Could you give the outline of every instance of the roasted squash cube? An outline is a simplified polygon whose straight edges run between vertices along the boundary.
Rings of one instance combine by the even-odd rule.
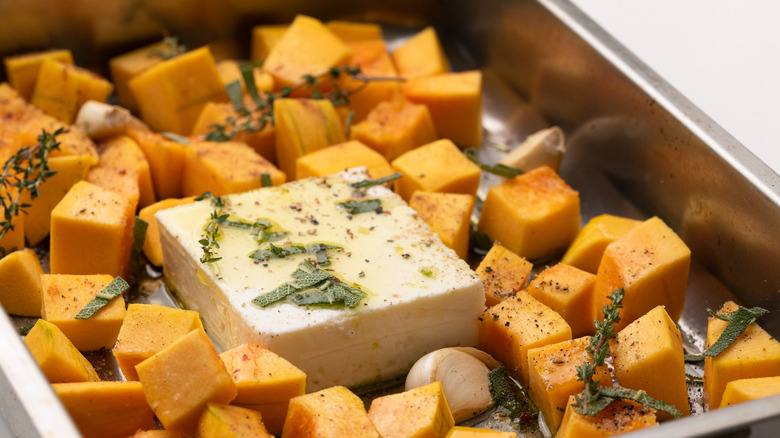
[[[581,229],[562,258],[561,262],[594,274],[596,273],[604,251],[610,243],[638,225],[642,221],[606,214],[593,217],[585,227]]]
[[[199,420],[198,425],[197,436],[203,438],[273,438],[273,435],[268,432],[265,426],[260,412],[242,407],[216,403],[208,403]]]
[[[594,333],[594,317],[589,311],[592,301],[595,282],[595,275],[565,264],[559,263],[540,272],[529,284],[526,290],[531,295],[560,314],[572,328],[572,336],[579,337]]]
[[[208,191],[217,196],[243,192],[261,187],[262,175],[268,174],[273,185],[283,184],[286,180],[285,174],[251,148],[245,144],[236,142],[197,142],[190,145],[187,151],[182,184],[182,191],[185,196],[198,196]]]
[[[252,28],[251,53],[251,59],[254,61],[264,61],[273,48],[277,45],[288,29],[290,25],[259,25]]]
[[[482,76],[480,70],[434,75],[409,79],[402,87],[404,96],[412,102],[426,105],[430,112],[438,135],[444,138],[448,138],[460,147],[480,147],[482,143],[482,120],[481,116],[482,102]]]
[[[96,167],[91,168],[87,174],[85,181],[113,192],[122,196],[128,200],[129,204],[129,209],[134,212],[137,210],[140,194],[137,174],[133,171],[124,171],[109,167]]]
[[[685,415],[690,414],[682,338],[679,330],[662,306],[658,306],[621,330],[610,344],[610,349],[614,365],[614,370],[618,383],[624,387],[637,390],[642,390],[652,397],[675,406]],[[671,419],[670,415],[660,411],[657,415],[661,419]]]
[[[193,128],[192,136],[205,136],[215,129],[214,125],[224,125],[229,132],[231,129],[228,119],[232,117],[237,119],[240,122],[246,119],[241,118],[231,103],[209,102],[203,109]],[[234,134],[231,141],[244,143],[251,147],[259,154],[272,163],[276,163],[276,143],[275,128],[272,124],[268,123],[263,129],[255,132],[249,132],[242,130]]]
[[[116,87],[116,93],[120,104],[124,107],[132,111],[137,111],[138,105],[129,84],[130,80],[142,72],[153,66],[162,62],[166,58],[161,54],[171,54],[171,44],[164,40],[153,44],[148,45],[124,54],[111,58],[109,64],[111,77]]]
[[[180,338],[142,362],[135,367],[147,401],[160,421],[166,429],[184,434],[191,434],[195,432],[199,419],[208,402],[229,403],[236,395],[236,388],[216,350],[203,330],[196,329]]]
[[[133,303],[129,305],[112,351],[124,376],[128,380],[138,380],[138,375],[135,370],[135,366],[195,329],[203,329],[202,323],[197,312],[158,305]]]
[[[624,288],[623,308],[620,313],[621,320],[615,327],[619,330],[659,305],[663,305],[669,316],[676,323],[682,314],[691,259],[691,252],[679,236],[658,217],[653,217],[640,224],[607,246],[605,250],[598,270],[594,295],[594,312],[597,318],[603,319],[602,308],[609,303],[608,296],[618,288]]]
[[[331,67],[346,65],[352,55],[350,48],[338,37],[329,30],[323,23],[316,19],[305,15],[298,15],[278,42],[273,47],[264,62],[263,66],[264,70],[273,76],[278,87],[293,86],[303,81],[305,75],[317,76],[327,72]],[[314,40],[318,44],[311,44]]]
[[[168,131],[183,135],[189,134],[203,107],[210,101],[228,101],[227,93],[220,79],[214,59],[208,47],[203,47],[164,61],[145,70],[130,80],[129,84],[139,108],[143,120],[155,131]]]
[[[345,90],[355,90],[359,87],[360,91],[349,96],[349,108],[354,111],[354,123],[364,120],[371,110],[381,102],[390,100],[401,92],[400,82],[390,79],[398,76],[397,72],[388,52],[385,42],[380,39],[374,39],[357,42],[348,43],[353,52],[353,56],[350,65],[359,67],[365,77],[384,78],[389,79],[372,81],[365,83],[360,79],[345,75],[340,78],[340,87]]]
[[[55,274],[109,274],[113,276],[122,276],[127,268],[130,254],[132,226],[134,215],[130,201],[118,194],[85,181],[80,181],[73,186],[52,211],[50,247],[50,271]]]
[[[297,179],[295,172],[297,159],[307,154],[330,145],[341,143],[346,140],[340,119],[332,103],[328,100],[294,99],[285,98],[274,100],[274,116],[276,131],[276,154],[278,166],[287,176],[289,180]]]
[[[445,245],[455,251],[460,258],[464,259],[468,258],[469,246],[470,221],[474,203],[474,196],[466,194],[441,193],[422,191],[415,191],[409,201],[409,205],[416,211],[418,215],[440,238]]]
[[[595,416],[591,417],[579,414],[573,409],[574,396],[571,396],[568,402],[561,426],[555,438],[584,438],[607,437],[655,426],[657,425],[654,409],[645,407],[633,401],[617,400]]]
[[[486,306],[491,307],[503,300],[512,296],[524,288],[533,267],[532,263],[508,250],[496,242],[491,248],[480,263],[476,271],[483,283],[485,290]]]
[[[254,344],[243,344],[224,352],[220,355],[237,388],[237,395],[232,403],[250,408],[262,413],[263,421],[270,432],[276,435],[280,435],[284,424],[290,399],[305,394],[306,375],[298,368],[269,350]]]
[[[405,153],[420,146],[433,142],[439,138],[436,132],[430,112],[426,106],[413,103],[400,96],[391,100],[378,103],[368,114],[364,120],[352,126],[350,137],[355,140],[359,140],[378,152],[391,161],[399,157]]]
[[[154,415],[144,397],[144,393],[140,382],[106,381],[101,382],[57,383],[52,385],[55,392],[68,412],[81,433],[86,437],[124,438],[134,433],[140,429],[150,429],[154,427]]]
[[[372,179],[380,178],[392,174],[394,170],[383,156],[359,141],[352,140],[323,148],[298,158],[296,162],[296,174],[299,179],[317,176],[325,176],[358,166],[365,166]]]
[[[528,358],[527,354],[529,349],[572,339],[570,327],[560,315],[534,298],[526,292],[522,291],[485,310],[479,319],[479,348],[487,352],[504,364],[508,372],[526,385],[529,381]]]
[[[405,42],[393,52],[392,56],[400,75],[408,79],[418,77],[445,73],[450,71],[450,64],[443,50],[437,34],[433,27],[427,27],[418,33]]]
[[[324,23],[329,30],[343,41],[349,44],[350,43],[377,40],[382,40],[382,29],[380,25],[375,23],[370,23],[347,21],[334,20]]]
[[[30,99],[30,103],[38,107],[45,113],[67,124],[73,123],[77,113],[82,104],[89,100],[105,102],[113,90],[113,85],[108,81],[85,69],[76,66],[51,59],[48,59],[41,64],[37,80]]]
[[[101,381],[92,365],[57,326],[42,319],[39,319],[24,339],[24,343],[50,383]]]
[[[481,212],[478,229],[520,256],[531,259],[552,255],[565,249],[576,235],[580,228],[580,205],[579,194],[568,185],[549,167],[543,166],[510,179],[489,189]]]
[[[370,419],[360,398],[344,386],[335,386],[320,391],[291,398],[282,436],[284,438],[323,436],[360,438],[365,437],[379,438],[381,436]]]
[[[99,150],[100,155],[97,167],[111,168],[116,170],[120,173],[130,173],[135,175],[139,192],[139,206],[144,207],[155,202],[155,196],[149,164],[144,152],[137,142],[130,137],[126,136],[118,136],[108,140],[100,145]]]
[[[235,60],[229,59],[217,62],[217,69],[222,83],[226,86],[233,82],[237,81],[240,83],[243,93],[248,93],[239,62]],[[274,90],[274,81],[272,76],[263,70],[259,65],[252,69],[254,83],[256,91],[267,92]]]
[[[560,426],[570,395],[581,393],[585,383],[578,379],[577,368],[587,361],[593,363],[593,357],[586,350],[590,343],[590,337],[581,337],[572,340],[551,344],[541,347],[528,350],[529,383],[530,395],[539,407],[549,428],[554,435]],[[597,368],[593,380],[598,380],[600,386],[612,386],[612,378],[606,364]]]
[[[500,431],[489,429],[477,428],[462,426],[455,426],[450,430],[446,436],[446,438],[514,438],[518,435],[513,432]]]
[[[147,222],[148,226],[143,245],[143,252],[149,262],[157,266],[163,266],[163,255],[158,226],[154,216],[156,212],[165,209],[194,202],[194,197],[189,197],[185,198],[171,198],[159,201],[140,210],[137,216]]]
[[[73,58],[70,50],[49,50],[47,51],[31,53],[15,56],[11,56],[4,58],[4,62],[6,71],[6,76],[10,84],[19,94],[24,100],[29,100],[31,96],[37,80],[40,68],[44,61],[51,59],[66,64],[73,65]]]
[[[780,394],[780,376],[771,376],[773,377],[753,378],[734,380],[727,383],[721,399],[720,408],[759,398],[768,397],[776,394]]]
[[[480,168],[463,155],[459,149],[450,140],[442,139],[433,142],[407,152],[390,163],[394,169],[402,174],[402,178],[396,181],[395,190],[404,200],[409,200],[414,192],[418,190],[448,193],[460,193],[475,196],[481,173]]]
[[[2,248],[3,253],[6,254],[16,250],[21,250],[25,248],[24,222],[25,214],[21,213],[12,217],[10,222],[12,226],[6,232],[0,240],[0,248]],[[12,196],[14,194],[10,193],[8,194]]]
[[[403,392],[384,396],[373,399],[367,414],[383,438],[405,438],[409,437],[430,438],[443,438],[455,424],[452,414],[443,394],[441,382],[437,381],[430,384]]]
[[[75,317],[95,296],[109,285],[115,278],[110,275],[83,275],[43,274],[41,278],[42,294],[42,318],[58,327],[71,341],[76,348],[81,351],[94,351],[104,348],[112,348],[116,341],[126,313],[124,300],[121,295],[115,298],[87,319],[76,319]]]
[[[40,316],[42,301],[40,276],[44,273],[38,257],[32,249],[20,249],[4,256],[0,261],[0,303],[7,313],[14,315],[36,317]]]
[[[756,323],[752,323],[728,348],[715,357],[705,356],[704,369],[704,389],[711,410],[721,406],[721,401],[726,385],[731,381],[743,379],[776,376],[780,375],[780,343],[770,335]],[[724,331],[729,322],[710,316],[708,323],[706,343],[707,349],[714,344]],[[726,314],[735,311],[740,306],[728,300],[717,313]]]
[[[130,129],[127,134],[134,139],[143,152],[148,162],[155,194],[157,199],[163,199],[181,197],[182,193],[181,185],[187,146],[167,138],[157,133]]]

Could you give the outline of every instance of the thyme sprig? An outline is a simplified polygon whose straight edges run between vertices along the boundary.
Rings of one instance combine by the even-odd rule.
[[[204,229],[205,237],[199,241],[203,251],[203,255],[200,259],[200,263],[212,263],[221,260],[222,257],[218,257],[215,255],[216,249],[220,248],[218,241],[222,236],[222,232],[221,228],[223,223],[228,219],[229,215],[220,210],[213,210],[210,216],[210,220],[206,225]]]
[[[253,70],[258,67],[258,63],[248,62],[238,64],[247,90],[251,98],[254,108],[248,108],[245,103],[240,82],[234,81],[225,87],[237,115],[228,117],[225,124],[211,124],[211,130],[205,136],[206,140],[219,142],[229,141],[241,132],[252,133],[262,131],[266,126],[275,124],[273,113],[273,104],[276,99],[290,97],[296,91],[306,89],[310,90],[313,99],[328,99],[336,106],[343,106],[348,105],[350,96],[364,89],[370,82],[379,81],[404,81],[399,77],[367,77],[358,66],[348,66],[332,67],[326,72],[316,75],[304,75],[301,82],[293,86],[285,86],[277,93],[268,92],[260,93],[255,85]],[[357,87],[350,89],[344,89],[336,81],[343,76],[361,82]],[[327,78],[333,79],[333,89],[329,91],[320,90],[321,81]]]
[[[37,138],[37,144],[30,146],[25,146],[20,149],[4,163],[2,175],[0,182],[0,200],[3,210],[3,218],[0,222],[0,241],[10,231],[14,229],[12,220],[21,213],[27,214],[26,209],[32,204],[21,202],[23,192],[27,190],[30,200],[40,197],[40,187],[46,180],[56,174],[57,170],[50,170],[48,166],[48,157],[51,152],[59,149],[60,142],[56,141],[56,137],[66,132],[64,128],[60,128],[49,134],[45,129]],[[15,248],[6,249],[0,246],[0,258],[15,250]]]
[[[185,45],[179,43],[178,37],[174,36],[167,36],[163,38],[162,42],[166,47],[163,49],[158,49],[151,51],[149,57],[158,57],[164,60],[171,59],[181,54],[186,53],[187,49]]]

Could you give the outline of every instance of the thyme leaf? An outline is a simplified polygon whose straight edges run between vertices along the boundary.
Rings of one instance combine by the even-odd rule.
[[[171,59],[181,54],[186,53],[187,50],[185,45],[179,43],[178,37],[174,36],[165,36],[162,41],[166,46],[164,49],[158,49],[151,52],[149,56],[155,56],[165,60]]]
[[[522,174],[522,171],[502,164],[490,165],[485,164],[480,161],[479,160],[476,155],[476,150],[473,148],[466,148],[463,152],[468,159],[479,166],[481,170],[506,178],[512,178],[521,174]]]
[[[112,300],[123,293],[129,288],[129,284],[125,280],[120,277],[115,277],[113,281],[102,290],[98,292],[94,298],[83,307],[75,317],[77,319],[87,319],[110,302]]]
[[[216,257],[215,252],[219,247],[218,241],[222,236],[222,232],[221,228],[223,223],[230,217],[220,210],[213,210],[207,223],[204,229],[205,233],[205,237],[199,241],[203,251],[203,255],[200,259],[200,263],[212,263],[221,260],[221,257]]]
[[[706,309],[711,316],[729,322],[727,326],[716,341],[704,352],[704,356],[714,357],[720,354],[734,342],[747,328],[752,323],[756,321],[756,319],[769,313],[769,311],[760,307],[748,308],[740,306],[737,310],[723,315],[715,313],[710,309]]]
[[[394,172],[394,173],[383,177],[371,180],[367,180],[351,183],[350,186],[357,189],[370,187],[380,185],[393,181],[402,177],[403,175],[399,172]]]

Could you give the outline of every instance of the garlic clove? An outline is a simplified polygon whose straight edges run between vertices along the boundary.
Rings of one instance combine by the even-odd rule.
[[[451,410],[456,423],[462,422],[483,412],[494,404],[489,388],[488,373],[490,369],[483,359],[491,364],[499,363],[489,355],[476,349],[466,348],[445,348],[430,353],[422,357],[412,368],[407,376],[406,385],[406,390],[426,385],[436,381],[441,382],[445,398]]]
[[[557,171],[559,169],[563,154],[565,150],[565,139],[563,131],[559,127],[555,126],[550,128],[539,131],[527,137],[525,141],[508,153],[499,163],[525,172],[540,166],[545,165]]]
[[[91,100],[84,103],[81,107],[74,123],[78,127],[85,131],[88,136],[94,140],[104,139],[119,134],[124,134],[128,128],[148,131],[150,129],[145,124],[135,117],[125,108],[96,101]]]

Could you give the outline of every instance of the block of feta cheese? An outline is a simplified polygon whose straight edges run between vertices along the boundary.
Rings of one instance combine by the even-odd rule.
[[[477,320],[484,307],[484,291],[479,277],[450,249],[446,246],[401,198],[383,185],[357,189],[350,184],[368,178],[363,167],[328,176],[311,178],[219,198],[222,204],[213,198],[157,212],[164,255],[166,280],[184,307],[200,312],[207,332],[225,350],[247,342],[265,346],[307,373],[307,393],[338,384],[351,387],[372,384],[404,375],[417,359],[433,350],[448,346],[474,346],[477,342]],[[349,285],[351,299],[333,304],[298,305],[293,298],[306,281],[290,275],[303,268],[332,275],[330,280],[314,284],[322,297],[335,285]],[[204,262],[204,244],[212,235],[218,245],[208,244],[213,262]],[[271,291],[292,293],[276,302],[266,299]],[[297,298],[315,296],[300,291]]]

